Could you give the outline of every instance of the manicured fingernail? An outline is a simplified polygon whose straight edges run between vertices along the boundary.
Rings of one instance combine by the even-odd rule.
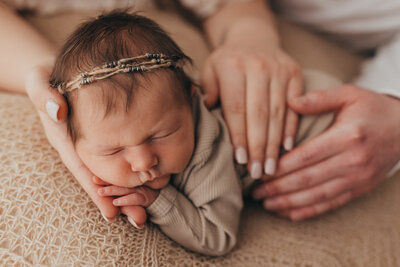
[[[255,189],[254,189],[252,193],[252,195],[255,200],[259,200],[263,198],[265,198],[266,195],[264,190],[262,189],[264,188],[259,188],[259,187]]]
[[[57,113],[58,115],[59,106],[53,99],[49,99],[46,103],[46,110],[49,116],[56,122],[60,121],[58,119]]]
[[[251,176],[253,179],[257,179],[261,178],[262,174],[262,166],[260,161],[255,161],[252,163],[251,170]]]
[[[238,147],[236,150],[235,154],[236,160],[239,164],[246,164],[248,161],[246,149],[243,147]]]
[[[107,218],[101,211],[101,214],[106,221],[110,223],[111,223],[116,221],[116,217],[118,216],[116,216],[112,218]]]
[[[144,225],[138,226],[136,223],[132,218],[128,217],[128,221],[136,228],[139,229],[143,229],[144,227]]]
[[[265,163],[265,174],[269,175],[273,175],[275,172],[276,168],[276,164],[275,159],[271,158],[268,158]]]
[[[284,147],[286,151],[289,151],[293,149],[294,142],[292,137],[286,137],[286,138],[284,142]]]

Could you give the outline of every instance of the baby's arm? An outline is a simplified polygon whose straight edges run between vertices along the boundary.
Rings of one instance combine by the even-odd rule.
[[[223,156],[210,157],[207,162],[201,165],[194,165],[191,169],[186,171],[189,175],[185,181],[178,181],[178,186],[169,185],[161,190],[157,199],[146,209],[152,222],[158,224],[165,234],[184,246],[194,251],[209,255],[223,255],[230,251],[236,243],[241,209],[243,205],[242,199],[241,188],[238,177],[234,168],[233,161],[231,153],[223,153]]]
[[[241,190],[236,173],[229,162],[230,157],[226,157],[222,162],[216,162],[211,169],[204,169],[200,166],[194,166],[191,176],[185,184],[184,189],[191,198],[180,192],[172,185],[168,185],[160,191],[145,187],[127,188],[110,185],[99,190],[99,196],[121,196],[114,200],[114,205],[121,207],[122,212],[134,220],[136,225],[144,224],[146,217],[142,218],[142,211],[137,208],[147,207],[147,211],[151,216],[151,221],[159,225],[165,234],[191,250],[210,255],[221,255],[227,253],[236,243],[236,236],[242,204]]]

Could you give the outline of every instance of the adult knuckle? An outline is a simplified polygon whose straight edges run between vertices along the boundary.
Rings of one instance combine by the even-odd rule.
[[[296,64],[290,64],[288,68],[289,73],[293,76],[299,76],[301,74],[301,70],[300,67]]]
[[[285,111],[284,107],[283,107],[279,105],[273,105],[271,108],[271,114],[270,114],[272,119],[281,119],[283,116]]]
[[[366,131],[360,126],[353,126],[348,135],[348,140],[350,144],[363,144],[366,142],[367,136]]]
[[[224,64],[226,68],[231,68],[241,70],[243,67],[243,61],[241,56],[237,54],[233,54],[230,58],[224,59]]]
[[[312,177],[308,175],[303,175],[298,178],[297,186],[300,188],[307,188],[312,185]]]
[[[300,162],[305,163],[311,162],[315,159],[316,155],[315,153],[311,153],[307,151],[303,151],[303,152],[300,156]]]
[[[264,121],[262,122],[263,124],[266,120],[268,116],[269,110],[266,104],[264,103],[255,103],[254,107],[253,108],[253,114],[251,115],[255,120],[260,121]]]
[[[357,151],[359,152],[352,153],[350,160],[350,165],[355,167],[364,166],[368,164],[369,163],[369,159],[368,155],[367,155],[361,151]]]
[[[244,99],[234,99],[227,103],[225,109],[228,113],[239,114],[244,114],[245,112],[245,106],[243,100]]]
[[[279,209],[287,209],[292,206],[292,202],[291,199],[287,196],[283,196],[279,198],[278,197]]]
[[[324,190],[323,190],[316,192],[316,193],[314,198],[316,202],[321,202],[327,199],[328,195],[326,191]]]
[[[269,183],[271,184],[269,184],[264,187],[265,191],[266,192],[268,196],[273,196],[277,194],[278,192],[279,194],[280,189],[279,184]]]
[[[250,59],[249,58],[249,63],[251,67],[252,71],[254,71],[258,73],[263,73],[268,72],[269,69],[268,66],[267,62],[262,58],[263,57],[257,56]]]

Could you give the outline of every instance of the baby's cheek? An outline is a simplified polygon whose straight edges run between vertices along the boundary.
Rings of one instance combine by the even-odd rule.
[[[104,181],[108,183],[121,186],[125,186],[126,183],[123,181],[127,180],[130,170],[129,165],[120,160],[95,159],[89,161],[87,166],[91,172],[100,178]]]

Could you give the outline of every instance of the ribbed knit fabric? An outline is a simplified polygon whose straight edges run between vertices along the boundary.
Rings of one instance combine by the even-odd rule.
[[[192,250],[209,255],[221,255],[227,253],[236,244],[240,213],[243,205],[241,185],[233,162],[233,151],[228,130],[223,120],[220,110],[208,111],[202,102],[199,94],[195,93],[193,97],[193,112],[195,128],[195,146],[193,155],[188,165],[182,173],[172,176],[171,184],[162,189],[159,196],[147,210],[151,216],[151,221],[159,225],[162,230],[170,237],[186,247]]]

